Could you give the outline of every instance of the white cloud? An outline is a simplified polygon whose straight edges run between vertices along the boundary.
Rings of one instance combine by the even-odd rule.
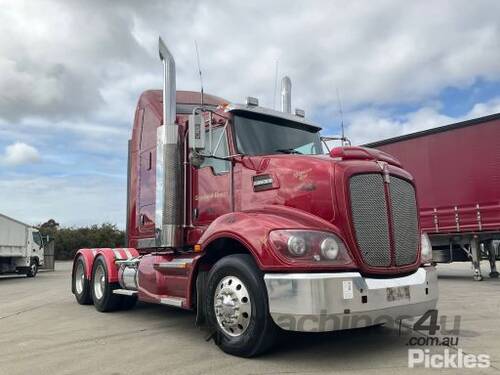
[[[126,142],[130,134],[135,106],[142,90],[161,87],[161,66],[157,51],[157,36],[162,35],[176,58],[178,89],[199,90],[194,40],[198,41],[206,91],[233,101],[241,101],[248,95],[258,97],[263,105],[272,106],[273,100],[275,63],[278,58],[280,74],[291,75],[293,107],[304,108],[309,116],[337,108],[337,87],[340,91],[346,115],[347,133],[357,144],[458,121],[462,119],[449,117],[439,105],[428,105],[401,116],[381,109],[409,102],[417,105],[437,100],[441,90],[447,87],[466,88],[478,80],[500,80],[500,2],[494,0],[438,2],[428,0],[404,3],[398,0],[370,1],[292,1],[272,2],[261,0],[238,2],[226,0],[184,0],[136,2],[131,0],[115,1],[89,0],[85,1],[49,0],[31,1],[3,0],[0,16],[0,140],[4,146],[36,139],[36,145],[49,145],[51,155],[44,155],[43,173],[74,173],[84,167],[95,174],[79,179],[75,177],[0,176],[0,194],[13,194],[0,208],[32,223],[51,217],[68,224],[123,220],[125,181],[102,179],[98,173],[124,173],[126,162]],[[38,151],[24,142],[5,153],[2,163],[17,164],[40,159]],[[499,100],[476,104],[464,118],[500,111]],[[109,191],[120,190],[119,199]]]
[[[497,16],[500,12],[500,1],[408,2],[393,0],[378,2],[354,1],[312,1],[305,5],[299,1],[282,2],[256,1],[249,3],[226,1],[150,1],[138,7],[134,1],[100,1],[70,2],[61,0],[28,2],[6,1],[0,19],[0,92],[10,93],[0,97],[0,116],[14,120],[27,115],[40,115],[48,118],[89,117],[93,114],[130,123],[133,107],[142,89],[161,87],[161,67],[157,52],[157,35],[162,34],[176,57],[178,72],[178,88],[198,90],[199,86],[193,40],[199,44],[206,91],[238,102],[248,95],[259,96],[262,104],[273,105],[275,60],[279,59],[280,71],[292,77],[294,106],[305,108],[311,114],[317,107],[336,106],[336,88],[340,89],[346,107],[364,104],[381,104],[420,100],[435,95],[446,86],[464,87],[479,79],[500,79],[500,23]],[[53,17],[39,17],[40,13],[58,15]]]
[[[0,207],[0,212],[31,224],[37,224],[42,223],[52,218],[65,226],[72,225],[88,225],[97,223],[108,222],[115,223],[123,229],[125,225],[126,189],[126,179],[121,177],[80,175],[80,176],[45,177],[41,176],[11,176],[11,178],[0,179],[0,197],[9,196],[8,200],[2,199]]]
[[[40,159],[40,154],[36,148],[25,143],[19,142],[6,146],[5,153],[0,160],[1,160],[3,164],[10,166],[14,166],[32,163],[38,162]]]
[[[491,114],[500,113],[500,96],[484,103],[478,103],[468,112],[465,115],[457,117],[448,116],[441,113],[439,106],[429,106],[423,107],[413,112],[410,112],[399,118],[379,110],[364,110],[356,112],[350,115],[349,123],[346,127],[346,134],[354,144],[362,144],[370,142],[398,136],[466,120],[484,116]]]

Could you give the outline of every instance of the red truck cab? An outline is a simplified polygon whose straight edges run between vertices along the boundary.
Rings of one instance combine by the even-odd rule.
[[[93,303],[100,312],[130,307],[138,300],[197,310],[197,323],[205,322],[214,334],[215,342],[226,352],[242,356],[254,356],[270,347],[279,329],[298,331],[328,331],[374,325],[419,315],[436,306],[438,293],[436,272],[432,266],[423,264],[430,260],[427,242],[422,246],[413,178],[392,156],[379,151],[356,147],[335,148],[325,156],[318,126],[305,119],[299,110],[296,115],[260,107],[255,99],[249,98],[246,104],[233,104],[213,96],[196,93],[175,90],[175,66],[168,50],[159,42],[166,77],[163,91],[147,91],[139,98],[129,149],[127,228],[128,247],[123,249],[80,249],[75,258],[73,273],[73,291],[79,304]]]

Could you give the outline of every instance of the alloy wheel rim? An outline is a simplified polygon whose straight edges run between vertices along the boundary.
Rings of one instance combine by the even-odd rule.
[[[217,322],[221,330],[226,334],[233,337],[241,336],[248,328],[251,318],[251,302],[248,290],[244,283],[237,276],[226,276],[219,282],[214,295],[214,309]]]
[[[100,300],[103,297],[105,288],[106,281],[105,278],[105,274],[103,266],[99,264],[96,269],[93,280],[94,294],[96,298]]]
[[[82,294],[83,290],[84,280],[84,269],[83,265],[80,261],[77,266],[77,268],[75,272],[75,284],[76,290],[78,294]]]

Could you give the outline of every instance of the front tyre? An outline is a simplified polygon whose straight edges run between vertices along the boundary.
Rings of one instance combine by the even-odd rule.
[[[211,270],[208,276],[208,281],[206,297],[207,315],[209,323],[216,331],[216,343],[225,353],[245,357],[251,357],[262,353],[271,347],[276,337],[277,328],[269,314],[268,300],[262,272],[258,268],[251,256],[244,254],[237,254],[225,257],[218,261]]]
[[[36,258],[31,258],[30,263],[30,265],[27,271],[26,272],[26,276],[29,277],[35,277],[38,271],[39,265],[38,267],[38,262]]]
[[[113,290],[120,286],[116,283],[110,283],[108,280],[108,274],[109,274],[106,263],[100,255],[94,262],[92,274],[91,289],[91,293],[95,308],[101,312],[107,312],[119,309],[121,304],[121,299],[119,295],[113,294]]]

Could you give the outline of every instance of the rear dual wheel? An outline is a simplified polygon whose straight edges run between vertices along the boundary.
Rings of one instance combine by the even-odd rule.
[[[90,285],[89,281],[86,277],[86,266],[83,259],[80,255],[75,262],[73,276],[73,291],[76,299],[79,304],[84,305],[88,305],[92,303],[92,299],[90,291]]]
[[[89,304],[93,302],[96,309],[101,312],[108,312],[123,309],[130,309],[136,304],[137,298],[134,296],[127,296],[114,294],[113,291],[120,288],[119,283],[109,283],[107,264],[102,256],[98,256],[94,262],[90,281],[86,278],[85,263],[81,256],[76,260],[73,278],[74,291],[77,302],[81,304]]]

